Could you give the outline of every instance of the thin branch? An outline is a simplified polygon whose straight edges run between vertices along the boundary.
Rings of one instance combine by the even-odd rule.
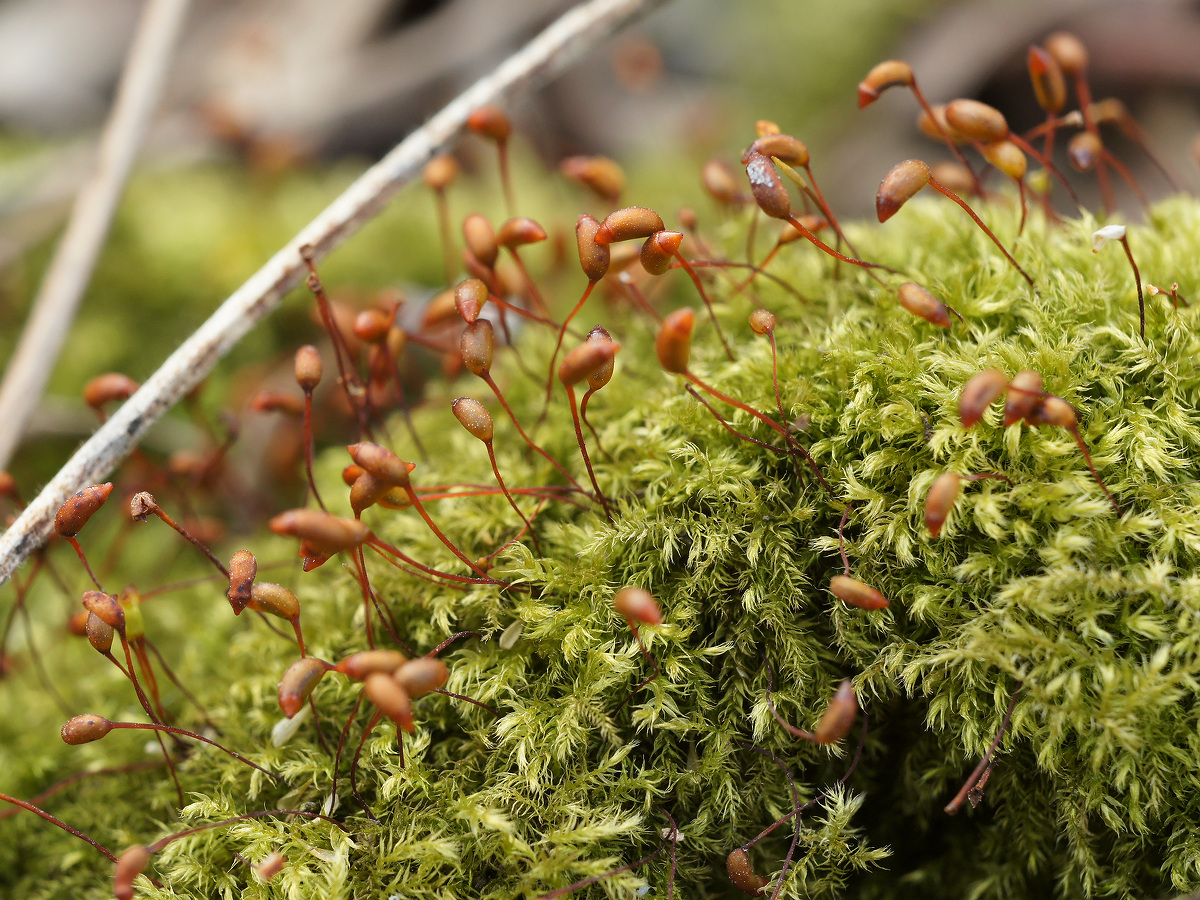
[[[129,173],[157,104],[190,0],[149,0],[140,19],[114,103],[99,144],[95,171],[78,194],[69,221],[31,307],[28,320],[0,387],[0,421],[7,423],[0,433],[0,470],[6,466],[40,400],[106,238]]]
[[[389,198],[462,131],[469,113],[480,106],[499,103],[523,90],[545,83],[607,37],[636,18],[663,4],[666,0],[593,0],[570,10],[500,66],[466,90],[365,173],[225,301],[61,469],[0,540],[0,585],[43,540],[60,505],[73,493],[109,473],[159,417],[206,376],[218,359],[230,350],[243,335],[276,307],[283,296],[300,281],[305,271],[299,248],[311,244],[314,260],[325,257],[383,209]]]

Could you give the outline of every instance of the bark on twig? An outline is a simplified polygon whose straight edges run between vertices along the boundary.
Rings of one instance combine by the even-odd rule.
[[[16,351],[8,365],[0,392],[0,470],[7,465],[40,399],[99,256],[133,162],[159,100],[163,84],[190,0],[150,0],[142,13],[114,104],[99,144],[95,170],[78,195],[67,226],[41,284]]]
[[[102,478],[129,452],[145,431],[173,404],[195,386],[253,325],[272,311],[286,292],[299,283],[304,271],[298,248],[308,243],[319,260],[350,237],[381,209],[398,189],[420,171],[424,163],[460,133],[470,112],[481,105],[498,103],[532,85],[544,83],[592,47],[634,19],[663,4],[666,0],[592,0],[569,11],[486,77],[475,83],[372,167],[238,289],[215,312],[75,454],[0,539],[0,585],[40,543],[49,531],[57,508],[75,491]]]

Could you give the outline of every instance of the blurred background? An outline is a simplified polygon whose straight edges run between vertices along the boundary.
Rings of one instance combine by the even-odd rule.
[[[1093,94],[1121,99],[1144,128],[1154,149],[1184,190],[1200,188],[1192,146],[1200,126],[1200,3],[1195,0],[862,0],[674,0],[547,87],[515,103],[517,178],[533,209],[579,209],[580,193],[540,173],[571,153],[604,153],[619,159],[629,174],[628,202],[656,207],[669,219],[684,204],[712,216],[697,181],[701,162],[714,155],[735,162],[761,118],[770,119],[809,144],[813,167],[835,210],[846,215],[869,216],[878,179],[899,159],[948,157],[915,128],[917,106],[908,92],[891,91],[865,111],[856,109],[855,86],[874,63],[894,56],[909,60],[932,103],[973,96],[1001,108],[1017,132],[1043,121],[1024,70],[1027,47],[1057,29],[1069,29],[1090,47]],[[438,108],[572,5],[563,0],[195,0],[157,117],[46,399],[11,469],[31,495],[95,426],[78,393],[87,377],[116,369],[142,380],[235,288],[360,172]],[[142,5],[138,0],[5,0],[0,3],[0,362],[8,359],[74,193],[85,179]],[[434,290],[443,282],[429,192],[414,185],[396,199],[384,217],[328,260],[326,282],[366,293],[388,286]],[[259,328],[215,375],[210,419],[233,403],[248,370],[267,379],[295,345],[314,338],[302,297]],[[451,202],[457,218],[474,209],[497,211],[490,147],[466,138],[455,152],[470,177]],[[1114,134],[1111,145],[1154,198],[1171,190],[1136,147]],[[166,452],[197,440],[196,423],[178,415],[156,430],[150,448]],[[1139,207],[1120,186],[1123,216],[1136,220]]]

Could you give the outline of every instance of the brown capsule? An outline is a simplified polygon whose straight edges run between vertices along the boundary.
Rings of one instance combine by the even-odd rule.
[[[368,309],[358,313],[354,320],[353,331],[356,337],[368,344],[378,344],[386,338],[391,325],[391,318],[379,309]]]
[[[917,123],[918,130],[927,137],[933,140],[943,142],[946,135],[956,144],[966,142],[966,137],[954,129],[947,120],[945,114],[946,104],[936,104],[918,114]]]
[[[245,550],[239,550],[231,558],[228,566],[229,576],[229,586],[227,597],[236,615],[239,615],[250,601],[257,571],[257,560],[252,552]]]
[[[488,220],[479,213],[471,213],[463,220],[462,231],[466,246],[479,262],[489,269],[494,266],[500,249],[494,232]]]
[[[96,651],[102,653],[108,653],[111,649],[114,639],[115,629],[89,610],[84,610],[85,620],[84,630],[89,642]]]
[[[447,667],[439,658],[423,657],[405,662],[392,673],[392,677],[408,694],[410,698],[416,699],[440,688],[446,683],[450,672]]]
[[[304,345],[296,351],[294,359],[294,369],[295,379],[301,388],[307,393],[315,390],[322,378],[323,369],[319,351],[313,345]]]
[[[701,183],[710,196],[720,204],[725,205],[731,205],[737,202],[739,198],[736,179],[728,165],[722,160],[714,158],[705,162],[701,170]]]
[[[593,238],[595,242],[601,245],[635,239],[643,239],[657,232],[664,230],[665,226],[660,216],[653,210],[644,207],[630,206],[610,213],[601,224]]]
[[[83,390],[83,399],[88,406],[96,410],[100,409],[109,402],[120,401],[127,399],[139,389],[140,385],[130,377],[122,373],[113,372],[100,375],[88,381]]]
[[[779,160],[786,164],[804,167],[808,165],[810,158],[809,152],[805,144],[791,135],[779,134],[774,134],[761,137],[754,141],[747,152],[746,156],[751,152],[757,152],[769,157]]]
[[[1124,103],[1117,98],[1110,97],[1091,103],[1089,109],[1092,117],[1097,123],[1117,125],[1125,131],[1131,117]]]
[[[664,274],[669,270],[675,254],[682,242],[683,236],[682,232],[666,231],[660,231],[648,237],[643,244],[640,254],[641,265],[648,274],[656,276]]]
[[[752,152],[745,157],[745,167],[753,198],[761,210],[769,216],[776,218],[787,218],[791,213],[791,202],[787,189],[774,165],[768,157],[760,153]]]
[[[123,608],[115,596],[98,591],[90,590],[83,593],[81,600],[83,607],[106,624],[120,632],[124,630],[125,624],[125,616]]]
[[[1043,45],[1051,57],[1055,60],[1066,75],[1072,76],[1085,71],[1089,63],[1089,54],[1084,44],[1074,35],[1068,32],[1060,31],[1052,34],[1044,40]]]
[[[1044,387],[1042,376],[1034,370],[1021,370],[1012,378],[1007,395],[1003,423],[1005,428],[1027,419],[1041,403]]]
[[[277,696],[280,707],[286,717],[291,720],[299,711],[330,667],[327,663],[314,657],[306,657],[293,662],[285,671],[278,686]]]
[[[411,735],[415,730],[410,696],[389,674],[373,673],[366,677],[364,683],[365,693],[370,701],[399,728]]]
[[[1083,131],[1074,135],[1069,141],[1067,147],[1067,156],[1072,167],[1082,173],[1091,171],[1100,159],[1103,153],[1103,145],[1101,140],[1097,135],[1087,131]]]
[[[1028,163],[1025,155],[1014,142],[1006,140],[984,145],[983,154],[987,162],[1009,177],[1020,182],[1026,174]]]
[[[931,174],[928,166],[920,160],[910,159],[899,163],[889,171],[881,182],[876,197],[877,220],[882,223],[891,218],[904,204],[929,183]]]
[[[63,503],[56,515],[54,525],[56,532],[64,538],[75,537],[83,528],[99,508],[105,503],[113,489],[112,482],[85,487]]]
[[[256,874],[263,880],[269,882],[276,876],[286,867],[287,861],[286,857],[278,851],[274,851],[269,854],[259,863],[255,867]]]
[[[393,488],[383,483],[370,473],[364,471],[351,486],[349,497],[351,508],[356,516],[360,516],[363,511],[381,501]]]
[[[564,159],[559,165],[559,171],[567,178],[591,190],[601,198],[615,204],[625,186],[625,175],[621,166],[611,159],[603,156],[574,156]]]
[[[247,605],[251,609],[289,621],[293,621],[300,615],[300,605],[298,600],[292,592],[284,586],[273,583],[255,583],[251,590],[251,596]]]
[[[947,471],[941,474],[934,482],[927,493],[924,514],[925,525],[933,538],[938,537],[948,515],[956,501],[961,489],[962,479],[957,473]]]
[[[614,374],[615,364],[615,357],[612,357],[588,377],[589,390],[593,392],[599,390],[608,384]],[[611,335],[602,326],[598,325],[593,327],[586,337],[589,342],[612,342]]]
[[[547,234],[540,224],[527,217],[515,217],[504,222],[497,232],[497,240],[500,246],[511,248],[542,241],[547,238]]]
[[[950,316],[946,306],[930,292],[925,288],[913,282],[905,282],[897,289],[898,299],[901,306],[910,313],[926,321],[944,328],[949,328],[951,324]]]
[[[756,121],[755,126],[756,135],[759,137],[764,137],[769,135],[780,134],[781,130],[777,123],[771,120],[761,119]]]
[[[979,422],[988,408],[1004,393],[1008,385],[1008,376],[998,369],[987,369],[975,375],[964,385],[959,402],[959,417],[964,427],[970,428]]]
[[[484,282],[476,278],[470,278],[459,283],[454,290],[455,306],[460,317],[468,324],[474,324],[478,319],[480,313],[488,298],[488,289]]]
[[[943,161],[934,164],[931,168],[931,180],[935,180],[953,192],[960,195],[969,194],[975,191],[975,185],[971,171],[958,162]]]
[[[16,492],[16,485],[15,480],[9,472],[0,470],[0,496],[14,496]]]
[[[142,874],[148,865],[151,857],[149,849],[141,845],[136,845],[128,848],[119,856],[114,868],[114,877],[113,888],[115,900],[132,900],[134,895],[133,884],[137,877]]]
[[[857,716],[858,706],[851,681],[847,679],[842,681],[835,693],[826,712],[819,721],[814,731],[814,741],[820,745],[826,745],[838,742],[847,735]]]
[[[402,460],[391,451],[377,444],[369,442],[360,442],[347,446],[347,450],[354,462],[383,483],[390,486],[407,487],[410,483],[410,474],[416,465]]]
[[[769,883],[768,879],[754,872],[751,867],[747,851],[742,848],[737,848],[728,855],[726,861],[727,873],[733,885],[744,893],[753,896],[758,896]]]
[[[113,723],[106,718],[96,714],[82,714],[69,719],[61,728],[61,736],[63,741],[70,745],[78,745],[95,741],[104,738],[113,728]]]
[[[1009,135],[1009,129],[1006,119],[1000,111],[987,104],[972,99],[956,99],[947,104],[945,114],[947,122],[958,132],[971,139],[987,143],[1004,140]]]
[[[1032,425],[1049,425],[1063,428],[1073,432],[1077,430],[1078,420],[1074,407],[1058,396],[1046,394],[1028,418]]]
[[[349,464],[342,471],[342,478],[343,482],[347,487],[352,486],[359,476],[360,476],[366,471],[361,467],[354,464]]]
[[[344,659],[337,665],[337,671],[355,681],[364,681],[368,675],[374,673],[389,674],[407,662],[407,657],[395,650],[379,649],[356,652]]]
[[[458,398],[452,401],[452,412],[467,431],[480,440],[486,443],[492,440],[494,435],[494,421],[482,403],[472,398]]]
[[[1065,106],[1067,98],[1065,80],[1061,66],[1049,52],[1043,48],[1035,45],[1030,47],[1027,54],[1027,67],[1038,104],[1047,113],[1056,114]]]
[[[493,359],[494,333],[491,323],[484,318],[464,328],[460,341],[460,351],[463,363],[469,371],[481,378],[489,374]]]
[[[558,378],[564,385],[572,386],[590,377],[612,361],[620,348],[620,344],[610,341],[586,341],[567,354],[559,365],[557,372]]]
[[[830,584],[830,591],[839,599],[851,606],[866,610],[876,610],[886,608],[890,605],[888,600],[875,588],[859,580],[846,575],[837,575],[832,578]]]
[[[92,614],[83,608],[69,615],[67,626],[68,632],[74,636],[79,637],[86,636],[87,632],[87,621]]]
[[[577,219],[576,232],[578,254],[582,270],[590,282],[598,282],[608,271],[611,259],[611,252],[609,244],[600,244],[596,242],[596,235],[602,223],[591,215],[584,214]]]
[[[876,100],[884,90],[896,86],[911,86],[914,82],[914,75],[910,64],[900,60],[887,60],[876,65],[859,84],[857,90],[858,106],[861,110]]]
[[[499,107],[489,105],[480,107],[473,111],[468,117],[466,124],[467,128],[475,133],[498,142],[506,142],[512,131],[511,120]]]
[[[422,175],[424,182],[433,190],[437,192],[444,191],[456,178],[459,173],[459,165],[451,155],[437,155],[430,159],[423,168]]]
[[[272,390],[262,390],[253,395],[248,404],[250,411],[266,413],[279,412],[294,416],[302,416],[304,407],[303,400],[299,397],[293,394]]]
[[[678,212],[678,218],[682,226],[689,231],[694,231],[698,225],[698,216],[693,208],[684,206],[680,208]]]
[[[805,214],[795,218],[811,233],[815,234],[830,226],[828,220],[811,214]],[[803,234],[790,222],[785,222],[777,240],[778,244],[782,246],[804,238]]]
[[[140,522],[144,522],[149,515],[155,514],[159,508],[153,495],[144,491],[136,493],[131,499],[130,504],[130,513],[132,520]]]
[[[749,323],[754,333],[760,336],[764,336],[773,333],[776,325],[776,317],[768,310],[760,308],[753,311],[749,317]]]
[[[426,305],[422,314],[422,328],[426,331],[451,322],[458,315],[455,291],[451,289],[445,289],[436,293]]]
[[[662,614],[656,599],[647,591],[638,587],[626,587],[617,592],[613,599],[613,606],[616,612],[624,617],[631,628],[635,628],[638,624],[659,625],[662,621]]]
[[[690,358],[690,345],[695,322],[695,312],[690,308],[682,308],[671,313],[664,318],[656,339],[656,352],[661,366],[668,372],[680,374],[687,372]]]
[[[361,545],[370,534],[369,528],[360,521],[335,516],[319,510],[302,508],[290,510],[273,517],[268,524],[270,529],[277,534],[299,538],[321,555],[327,555]]]

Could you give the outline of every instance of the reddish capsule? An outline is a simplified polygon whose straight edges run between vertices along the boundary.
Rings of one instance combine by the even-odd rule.
[[[989,105],[978,101],[967,99],[957,99],[947,104],[945,112],[946,119],[953,129],[971,139],[987,143],[1005,140],[1009,133],[1009,129],[1006,119],[1000,111]]]
[[[113,728],[113,723],[106,718],[95,714],[82,714],[69,719],[61,728],[61,736],[63,741],[70,745],[78,745],[95,741],[104,738]]]
[[[611,258],[611,251],[608,244],[600,244],[596,242],[596,235],[601,226],[600,222],[592,216],[585,214],[579,217],[576,227],[577,248],[581,267],[589,282],[596,282],[603,278],[609,269]]]
[[[1027,66],[1036,99],[1040,107],[1047,113],[1056,114],[1065,106],[1067,98],[1065,80],[1061,66],[1047,50],[1037,46],[1030,46],[1027,55]]]
[[[615,204],[625,186],[625,176],[622,168],[613,160],[603,156],[574,156],[564,159],[559,165],[559,171],[567,178],[591,190],[603,199]]]
[[[814,739],[817,744],[824,745],[836,743],[846,736],[855,721],[858,708],[851,681],[847,679],[840,684],[834,695],[826,712],[819,721],[814,731]]]
[[[642,239],[663,230],[665,226],[660,216],[653,210],[643,207],[632,206],[617,210],[609,214],[601,224],[594,237],[595,243],[606,244],[635,239]]]
[[[962,480],[958,474],[948,471],[939,476],[931,486],[927,494],[924,515],[925,524],[932,537],[938,537],[943,526],[960,493]]]
[[[114,628],[105,622],[89,610],[84,610],[85,620],[85,633],[92,647],[100,653],[109,653],[114,640]]]
[[[364,471],[351,486],[349,497],[351,508],[357,518],[363,511],[379,502],[390,489],[388,485],[380,481],[374,476],[368,472]]]
[[[875,588],[857,579],[844,575],[838,575],[831,578],[830,589],[835,596],[851,606],[867,610],[876,610],[886,608],[890,605],[888,600]]]
[[[460,351],[463,363],[469,371],[481,378],[489,375],[493,359],[494,345],[494,331],[490,322],[484,318],[464,328],[460,341]]]
[[[304,345],[297,350],[294,359],[294,371],[295,379],[301,388],[307,393],[313,391],[321,381],[323,370],[319,351],[313,345]]]
[[[971,428],[981,420],[988,407],[1005,392],[1008,385],[1008,376],[998,369],[987,369],[975,375],[964,385],[959,402],[959,417],[964,427]]]
[[[365,677],[364,686],[366,695],[373,704],[399,728],[411,735],[415,730],[410,696],[389,674],[373,673]]]
[[[1022,370],[1015,375],[1010,384],[1006,400],[1003,423],[1005,428],[1027,419],[1041,403],[1044,390],[1042,375],[1032,370]]]
[[[271,390],[264,390],[256,393],[250,400],[248,406],[251,411],[264,413],[279,412],[297,417],[303,414],[304,405],[302,399],[292,394]]]
[[[422,316],[422,328],[426,330],[432,329],[452,321],[457,314],[457,309],[455,292],[449,288],[436,293],[425,307]]]
[[[749,322],[750,326],[755,333],[760,336],[765,336],[773,333],[776,325],[776,319],[773,313],[765,309],[760,308],[753,311],[749,317]]]
[[[613,599],[614,610],[624,617],[631,628],[636,628],[638,624],[659,625],[662,621],[661,611],[654,597],[647,591],[638,587],[627,587],[617,592]]]
[[[6,471],[0,470],[0,496],[14,496],[16,492],[16,482],[12,475]]]
[[[899,287],[897,291],[899,303],[905,310],[926,321],[944,328],[949,328],[951,324],[950,316],[947,307],[930,292],[925,288],[913,282],[906,282]]]
[[[861,110],[876,100],[884,90],[896,86],[911,86],[914,82],[914,75],[910,65],[900,60],[889,60],[876,65],[859,84],[857,90],[858,106]]]
[[[343,659],[336,668],[338,672],[355,681],[364,681],[368,675],[374,673],[389,674],[407,662],[407,657],[395,650],[378,649],[357,652]]]
[[[239,550],[232,556],[228,567],[229,575],[229,586],[227,597],[235,613],[239,615],[250,601],[252,589],[257,572],[257,560],[252,552],[245,550]]]
[[[701,182],[703,187],[714,200],[723,205],[732,205],[738,201],[737,183],[733,173],[725,162],[719,159],[710,159],[704,163],[701,172]]]
[[[1078,419],[1074,407],[1058,396],[1052,395],[1046,395],[1030,415],[1027,420],[1033,425],[1049,425],[1063,428],[1070,431],[1075,432],[1078,426]]]
[[[586,341],[565,355],[557,371],[558,378],[564,385],[571,386],[591,377],[601,369],[612,362],[621,345],[611,341]]]
[[[151,856],[149,849],[141,845],[135,845],[125,850],[118,858],[114,868],[114,877],[113,888],[115,900],[132,900],[134,895],[133,888],[133,883],[138,876],[142,874],[149,863]]]
[[[75,537],[83,528],[94,514],[107,500],[113,489],[112,482],[85,487],[65,501],[56,514],[54,525],[56,532],[64,538]]]
[[[259,863],[255,867],[255,871],[258,876],[265,881],[270,881],[276,876],[286,867],[287,861],[286,857],[281,853],[276,850],[269,854]]]
[[[499,252],[499,248],[493,228],[485,217],[477,213],[471,213],[463,220],[462,229],[465,244],[467,248],[483,266],[489,269],[495,264]]]
[[[385,339],[391,326],[391,318],[381,310],[375,309],[362,310],[354,319],[353,331],[356,337],[368,344],[378,344]]]
[[[287,718],[291,719],[297,714],[330,667],[325,661],[311,657],[307,657],[295,661],[285,670],[278,687],[278,701],[281,709]]]
[[[788,165],[807,166],[810,160],[809,152],[805,144],[791,135],[779,134],[761,136],[753,142],[743,157],[743,162],[751,152],[757,152],[780,161]]]
[[[889,171],[881,182],[877,192],[876,201],[877,218],[880,223],[887,221],[913,196],[929,184],[931,174],[928,166],[920,160],[910,159],[899,163]]]
[[[515,217],[504,222],[496,233],[496,239],[500,246],[511,248],[542,241],[547,238],[547,234],[540,224],[527,217]]]
[[[323,511],[303,508],[290,510],[273,517],[268,524],[270,529],[277,534],[299,538],[311,549],[322,555],[327,555],[361,545],[370,534],[369,528],[361,521],[334,516]]]
[[[489,105],[480,107],[473,111],[468,117],[466,125],[469,130],[498,142],[506,142],[512,131],[511,120],[499,107]]]
[[[694,311],[688,307],[673,312],[664,318],[656,339],[656,352],[660,363],[666,371],[678,374],[687,373],[690,356],[690,346],[695,320]]]
[[[440,688],[446,683],[449,673],[447,666],[439,659],[427,657],[406,661],[393,672],[393,678],[413,700]]]
[[[956,162],[943,161],[932,165],[931,170],[931,180],[935,180],[951,191],[960,195],[969,194],[976,190],[971,171],[961,164]]]
[[[494,435],[494,422],[486,408],[478,401],[471,398],[458,398],[452,401],[452,411],[458,420],[469,433],[485,443],[491,441]]]
[[[1068,143],[1067,148],[1068,159],[1073,168],[1082,173],[1092,171],[1103,154],[1103,145],[1101,139],[1096,135],[1090,132],[1082,131],[1072,137]]]
[[[83,393],[83,399],[89,407],[98,410],[109,402],[125,400],[138,390],[139,384],[127,375],[114,372],[100,375],[90,380],[85,386]]]
[[[251,596],[247,605],[250,609],[275,616],[288,621],[293,621],[300,615],[300,605],[298,600],[292,592],[284,586],[273,583],[255,583],[251,590]]]
[[[1062,31],[1053,33],[1042,42],[1046,50],[1066,75],[1073,76],[1086,70],[1089,62],[1089,54],[1084,44],[1074,35],[1068,32]]]
[[[453,157],[448,155],[438,155],[430,159],[425,165],[422,172],[423,179],[430,188],[438,192],[444,191],[456,178],[459,173],[459,166]]]
[[[123,631],[125,626],[125,612],[115,596],[98,591],[90,590],[83,593],[81,600],[83,607],[104,623],[117,631]]]
[[[460,317],[468,324],[474,324],[478,319],[480,313],[488,298],[488,290],[486,285],[481,279],[471,278],[460,282],[454,290],[455,306]]]
[[[615,357],[613,357],[587,377],[589,390],[593,392],[599,390],[608,384],[614,374],[615,364]],[[612,336],[601,326],[597,325],[593,327],[586,337],[589,342],[612,342]]]
[[[755,126],[755,132],[758,137],[764,137],[770,135],[781,134],[781,128],[772,120],[761,119],[756,121]]]
[[[360,442],[347,446],[347,450],[355,463],[386,485],[404,487],[410,485],[410,474],[416,465],[402,460],[391,451],[377,444],[369,442]]]
[[[683,237],[682,232],[666,231],[660,231],[648,237],[643,244],[640,254],[641,265],[648,274],[656,276],[664,274],[669,270],[675,254],[681,244]]]
[[[966,137],[954,129],[946,119],[945,113],[946,105],[942,104],[936,104],[918,114],[917,123],[918,130],[924,135],[932,140],[942,142],[947,135],[953,143],[958,144],[966,142]]]
[[[761,153],[751,152],[744,157],[744,164],[753,199],[764,213],[774,218],[787,218],[791,213],[791,201],[785,185],[771,160]]]
[[[770,881],[754,872],[751,867],[747,851],[742,848],[737,848],[729,854],[726,861],[727,873],[733,885],[746,894],[753,896],[758,896]]]

